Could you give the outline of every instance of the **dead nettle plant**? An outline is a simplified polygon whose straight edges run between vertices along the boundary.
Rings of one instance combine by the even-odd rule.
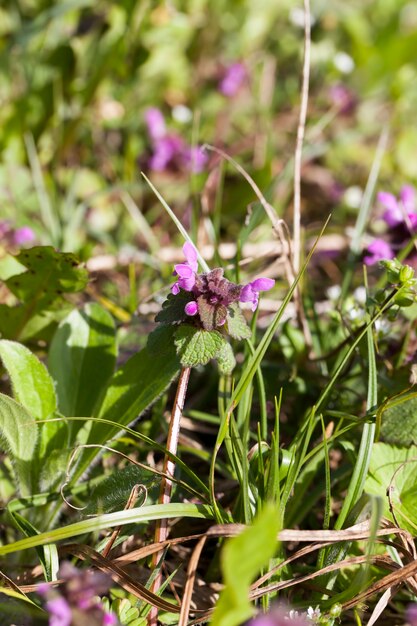
[[[152,352],[159,353],[166,344],[174,344],[182,367],[179,379],[170,421],[166,447],[169,455],[176,455],[181,419],[185,401],[191,368],[207,364],[210,360],[216,359],[221,375],[230,375],[236,363],[228,337],[237,340],[249,339],[252,334],[240,307],[241,303],[248,304],[253,312],[257,309],[260,293],[268,291],[274,287],[275,280],[264,277],[258,278],[246,284],[236,284],[225,278],[222,267],[199,273],[198,251],[191,242],[187,241],[183,247],[185,262],[175,265],[174,272],[176,280],[156,319],[160,326],[149,336],[148,349]],[[175,464],[172,456],[165,455],[159,500],[160,505],[170,503]],[[157,522],[155,534],[155,542],[163,542],[167,539],[168,525],[167,519],[162,519]],[[157,592],[161,585],[161,575],[159,571],[153,583],[153,591]],[[154,554],[153,565],[157,567],[163,553]],[[150,622],[155,623],[158,615],[155,608]]]

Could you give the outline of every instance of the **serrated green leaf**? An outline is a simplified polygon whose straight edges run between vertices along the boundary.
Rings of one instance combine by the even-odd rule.
[[[163,302],[161,310],[155,317],[155,321],[164,324],[168,324],[179,323],[187,319],[187,316],[184,309],[187,303],[193,300],[194,296],[191,293],[181,290],[176,296],[170,293],[165,301]]]
[[[254,611],[248,599],[249,586],[260,570],[274,555],[277,545],[277,537],[280,529],[278,512],[273,505],[267,505],[264,509],[255,519],[252,525],[236,537],[228,540],[223,549],[221,557],[222,568],[225,587],[221,594],[213,615],[211,626],[237,626],[243,623],[252,616]]]
[[[233,303],[227,308],[226,329],[227,333],[233,338],[238,340],[247,339],[251,337],[251,331],[247,323],[242,311],[237,303]]]
[[[91,416],[95,406],[103,395],[107,384],[114,371],[117,352],[114,321],[110,314],[97,303],[88,303],[81,311],[73,310],[60,324],[55,334],[51,344],[48,360],[49,370],[57,385],[58,405],[60,412],[67,416]],[[79,429],[74,425],[74,433]]]
[[[387,406],[381,413],[381,429],[380,433],[381,437],[385,442],[397,445],[408,446],[413,444],[417,444],[417,394],[412,393],[398,397],[389,402]]]
[[[3,394],[0,394],[0,446],[4,451],[10,455],[15,471],[18,486],[22,495],[30,495],[33,491],[33,486],[36,485],[36,478],[38,470],[34,462],[38,437],[38,427],[32,416],[28,413],[26,409],[11,398]]]
[[[223,346],[224,340],[221,334],[217,331],[207,331],[188,325],[181,325],[175,333],[175,343],[182,367],[193,367],[207,364],[211,359],[215,358]]]
[[[234,355],[233,350],[230,344],[224,339],[223,344],[221,348],[216,357],[220,373],[227,375],[231,373],[235,366],[236,362]]]
[[[368,475],[365,484],[365,491],[370,494],[378,496],[384,501],[384,516],[394,521],[390,508],[390,501],[395,514],[396,520],[402,527],[410,531],[413,535],[417,535],[417,504],[415,496],[417,489],[417,446],[405,447],[399,447],[379,442],[374,445]]]

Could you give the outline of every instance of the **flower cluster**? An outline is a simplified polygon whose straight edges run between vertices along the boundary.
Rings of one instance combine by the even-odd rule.
[[[177,280],[171,288],[172,295],[178,295],[182,289],[193,297],[185,305],[185,314],[191,317],[199,315],[201,323],[206,330],[212,330],[225,324],[230,305],[240,302],[244,303],[249,302],[253,311],[257,308],[260,292],[270,290],[276,282],[269,278],[259,278],[245,285],[238,285],[226,279],[221,268],[217,268],[205,274],[198,274],[197,251],[191,243],[187,242],[182,248],[187,262],[175,265],[174,270]]]
[[[148,162],[149,168],[154,171],[162,171],[170,169],[177,170],[185,169],[195,173],[199,173],[203,171],[207,162],[208,158],[200,146],[189,146],[179,134],[168,132],[163,115],[159,109],[155,108],[149,108],[145,114],[145,120],[152,146],[152,154]]]
[[[20,247],[33,242],[35,238],[35,234],[30,227],[26,226],[20,228],[14,229],[8,221],[2,221],[0,224],[0,242],[5,242],[7,246],[11,246]]]
[[[382,260],[393,259],[398,251],[402,249],[409,240],[411,234],[414,234],[417,229],[417,207],[415,195],[415,189],[409,185],[404,185],[400,191],[398,199],[391,193],[383,191],[377,194],[377,199],[384,210],[382,218],[389,228],[389,232],[388,241],[382,238],[374,239],[365,251],[364,262],[367,265],[372,265]]]
[[[90,626],[115,626],[119,623],[113,613],[106,612],[98,601],[96,596],[105,593],[108,589],[111,581],[104,573],[87,570],[79,570],[66,561],[61,567],[58,576],[65,581],[59,593],[45,583],[38,586],[38,593],[46,599],[45,607],[49,614],[49,626],[75,626],[85,624],[85,616],[88,615],[88,622]]]

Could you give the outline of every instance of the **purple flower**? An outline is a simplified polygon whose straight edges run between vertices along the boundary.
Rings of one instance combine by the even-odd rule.
[[[369,266],[374,264],[382,260],[387,259],[392,259],[395,255],[391,247],[387,242],[382,239],[375,239],[367,248],[366,253],[363,260],[365,264]]]
[[[240,296],[240,302],[252,302],[252,311],[255,311],[257,307],[259,299],[259,292],[264,291],[268,291],[274,286],[275,282],[273,279],[267,278],[259,278],[254,281],[248,284],[243,287]]]
[[[183,156],[187,169],[194,173],[200,173],[204,170],[208,160],[208,156],[207,155],[200,146],[195,146],[191,147],[187,147],[184,151]]]
[[[175,170],[184,169],[195,173],[199,173],[203,171],[207,162],[208,158],[200,146],[189,146],[179,134],[173,133],[167,131],[164,118],[160,110],[155,108],[149,108],[145,113],[145,120],[148,132],[152,145],[152,154],[148,161],[149,168],[155,171],[164,171],[171,168]]]
[[[405,223],[404,216],[406,215],[414,231],[417,226],[417,218],[415,196],[415,191],[413,187],[409,185],[404,185],[401,190],[398,199],[392,194],[388,192],[380,192],[376,195],[379,202],[385,209],[383,216],[383,218],[387,225],[392,228]]]
[[[236,95],[247,76],[247,72],[245,66],[239,62],[235,62],[230,65],[226,68],[223,76],[220,82],[219,87],[219,91],[225,96],[230,98]]]
[[[14,231],[13,237],[13,241],[16,246],[21,246],[31,242],[35,239],[35,235],[32,229],[28,226],[24,226]]]
[[[258,304],[260,291],[268,291],[274,286],[275,280],[268,278],[259,278],[246,285],[238,285],[226,279],[221,268],[217,268],[207,273],[198,274],[197,250],[188,242],[183,245],[183,251],[187,262],[175,265],[174,272],[178,279],[171,288],[171,292],[175,297],[182,291],[191,293],[192,299],[185,304],[184,311],[187,316],[194,317],[198,315],[203,328],[210,330],[222,326],[226,323],[228,314],[234,316],[229,307],[240,302],[251,302],[253,312]]]

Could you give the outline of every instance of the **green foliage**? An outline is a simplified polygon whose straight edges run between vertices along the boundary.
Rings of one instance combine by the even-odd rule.
[[[3,394],[0,394],[0,444],[2,449],[10,456],[13,466],[15,474],[17,486],[23,496],[29,495],[33,493],[33,489],[36,484],[36,479],[39,472],[39,467],[36,461],[36,452],[39,433],[39,429],[33,418],[24,407],[19,404],[14,400]]]
[[[80,310],[73,310],[60,324],[53,338],[50,348],[48,362],[49,369],[56,383],[59,409],[64,416],[91,416],[95,406],[103,396],[108,382],[113,373],[117,354],[117,350],[114,321],[110,314],[99,305],[94,302],[86,305]]]
[[[86,286],[88,278],[87,271],[79,266],[79,262],[74,254],[57,252],[50,246],[43,247],[39,246],[20,252],[15,259],[22,266],[21,270],[4,280],[8,288],[18,301],[15,305],[0,304],[0,332],[4,338],[15,339],[21,336],[31,336],[26,326],[48,311],[55,310],[65,294],[80,291]]]
[[[182,324],[175,332],[174,341],[182,367],[194,367],[207,364],[212,359],[217,359],[220,372],[226,374],[230,374],[236,363],[232,349],[230,345],[220,332],[215,330],[209,331],[185,324]]]
[[[220,596],[210,626],[238,626],[251,617],[254,612],[248,598],[249,586],[263,566],[267,565],[269,560],[273,557],[277,547],[277,536],[280,529],[278,510],[271,504],[266,506],[254,520],[252,525],[236,537],[228,540],[222,551],[221,560],[224,583],[225,587]]]
[[[7,371],[11,381],[14,398],[31,414],[34,419],[45,420],[53,415],[57,409],[57,402],[54,383],[46,368],[28,348],[16,342],[5,340],[0,340],[0,357]]]
[[[233,303],[227,308],[226,327],[227,333],[233,338],[238,340],[247,339],[251,337],[251,331],[247,323],[243,313],[237,303]]]
[[[157,400],[178,374],[180,367],[173,345],[169,351],[159,355],[150,352],[146,347],[132,357],[117,370],[109,382],[101,406],[96,408],[95,416],[115,422],[113,424],[94,423],[89,434],[87,444],[104,444],[112,438],[125,426],[129,425]],[[83,452],[81,460],[77,465],[76,475],[80,476],[88,468],[90,463],[98,453],[96,449],[90,449]]]
[[[406,393],[391,399],[382,406],[380,412],[381,425],[380,434],[382,439],[388,443],[400,446],[406,446],[417,445],[417,393]]]
[[[164,324],[171,324],[185,321],[188,317],[185,312],[185,305],[193,299],[192,293],[181,290],[177,295],[169,294],[166,299],[162,304],[162,308],[155,317],[155,321]]]
[[[373,445],[369,474],[364,487],[366,492],[380,497],[384,504],[384,514],[387,518],[392,520],[401,527],[407,529],[415,536],[417,532],[417,502],[415,496],[417,485],[417,446],[399,447],[383,443],[378,443]]]

